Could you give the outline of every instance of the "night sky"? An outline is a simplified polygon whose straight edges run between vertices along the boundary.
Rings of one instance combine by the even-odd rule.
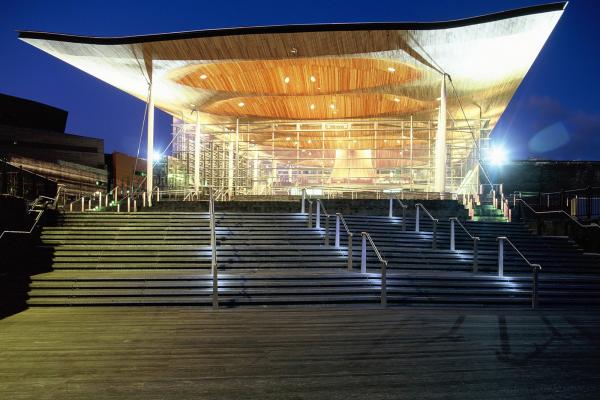
[[[133,35],[228,27],[306,23],[438,21],[468,17],[546,2],[506,0],[500,1],[383,1],[326,0],[314,1],[188,1],[172,0],[134,2],[124,1],[47,1],[2,0],[0,10],[0,93],[27,98],[69,111],[67,132],[105,139],[105,152],[120,151],[135,155],[144,109],[142,102],[52,57],[17,39],[17,29],[101,36]],[[572,0],[563,16],[494,131],[494,140],[504,143],[512,159],[538,158],[549,159],[600,160],[600,1]],[[171,116],[156,110],[156,149],[166,146],[170,139]]]

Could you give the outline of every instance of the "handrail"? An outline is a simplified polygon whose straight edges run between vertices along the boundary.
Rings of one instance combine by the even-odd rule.
[[[504,266],[504,241],[506,241],[515,251],[532,269],[532,309],[536,309],[538,301],[537,296],[538,274],[542,269],[541,265],[532,263],[526,258],[510,240],[508,237],[501,236],[497,238],[498,244],[498,276],[503,278]]]
[[[415,206],[416,210],[415,227],[415,232],[420,232],[420,214],[419,209],[422,209],[433,222],[433,229],[432,248],[433,250],[437,249],[437,225],[439,220],[433,217],[423,204],[417,203]]]
[[[588,225],[583,224],[577,219],[565,211],[564,210],[542,211],[537,211],[532,208],[529,204],[519,197],[518,199],[515,199],[515,205],[517,201],[523,204],[532,212],[537,215],[544,214],[564,214],[570,219],[578,225],[583,228],[600,228],[600,225],[594,223],[586,224]]]
[[[402,200],[398,198],[398,194],[393,194],[392,192],[389,197],[389,218],[393,218],[393,199],[397,200],[400,205],[402,209],[402,231],[406,231],[406,209],[409,207],[401,201]]]
[[[380,299],[381,305],[385,306],[387,303],[387,266],[388,262],[381,255],[379,251],[373,241],[369,233],[365,232],[361,232],[362,240],[361,265],[361,273],[366,273],[366,241],[368,240],[378,259],[381,264],[381,272]]]
[[[450,223],[450,250],[455,252],[455,222],[459,224],[459,225],[463,230],[469,237],[473,242],[473,260],[472,269],[473,273],[478,272],[478,242],[480,238],[472,235],[460,221],[457,217],[449,217]]]
[[[340,220],[347,234],[348,239],[347,254],[347,266],[348,270],[352,270],[353,266],[353,234],[350,230],[342,214],[340,213],[336,213],[336,224],[335,243],[335,247],[338,248],[340,247]]]
[[[23,234],[31,234],[37,225],[43,214],[46,209],[46,203],[43,209],[40,210],[36,210],[32,208],[28,209],[28,213],[36,211],[37,215],[31,227],[28,231],[18,230],[20,231],[14,230],[5,230],[0,233],[0,240],[6,233]],[[55,206],[59,197],[61,185],[59,185],[57,189],[56,197],[52,198],[45,196],[39,196],[46,199],[52,200]],[[38,199],[33,202],[36,204]]]
[[[214,200],[212,187],[209,192],[209,219],[210,223],[211,261],[211,268],[213,285],[212,286],[212,302],[213,308],[217,309],[219,307],[218,290],[218,267],[217,256],[216,235],[215,212]]]
[[[305,200],[309,203],[309,210],[308,215],[307,226],[308,228],[312,228],[313,209],[313,201],[309,199]]]
[[[323,212],[325,216],[326,225],[325,230],[324,246],[329,246],[329,219],[330,215],[327,211],[324,205],[321,200],[322,199],[317,199],[316,201],[317,203],[315,227],[320,229],[320,212],[322,207],[323,211]]]
[[[72,212],[73,210],[73,204],[77,202],[81,202],[82,203],[81,208],[81,212],[85,212],[85,200],[86,196],[81,196],[81,197],[74,200],[67,204],[69,207],[69,211]]]

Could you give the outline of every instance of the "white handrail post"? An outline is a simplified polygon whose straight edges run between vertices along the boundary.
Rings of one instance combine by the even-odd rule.
[[[145,190],[142,194],[142,204],[145,209],[146,206],[146,194]]]
[[[316,211],[316,217],[315,226],[317,229],[320,228],[320,202],[321,201],[317,200]]]
[[[121,212],[120,211],[120,203],[117,203],[117,213]]]
[[[92,201],[91,196],[88,200],[88,210],[91,210]]]
[[[82,195],[81,200],[81,212],[84,212],[85,210],[85,199]]]
[[[339,214],[336,214],[336,219],[335,238],[335,247],[338,248],[340,247],[340,218]]]
[[[362,240],[361,259],[361,273],[366,273],[366,236],[363,232],[362,235]]]
[[[390,195],[389,200],[389,218],[392,218],[393,216],[393,196]]]
[[[107,192],[105,196],[105,206],[108,207],[109,205],[108,199],[109,193]]]
[[[99,208],[102,208],[102,197],[103,197],[101,193],[100,192],[98,197],[99,201]]]
[[[73,210],[73,203],[72,201],[69,205],[70,211],[71,213]]]
[[[455,222],[453,218],[451,218],[450,221],[450,249],[451,251],[455,251]]]
[[[499,237],[498,240],[498,275],[499,277],[503,277],[504,262],[504,237]]]
[[[420,232],[420,214],[419,205],[416,205],[416,211],[415,228],[415,232]]]
[[[306,190],[304,187],[302,190],[301,211],[301,213],[304,214],[305,212],[305,206],[306,194]]]
[[[131,206],[130,202],[131,204],[130,199],[131,201],[130,197],[127,197],[127,212],[130,213],[131,211]]]
[[[156,187],[157,191],[157,202],[160,202],[160,188],[158,187]]]
[[[134,212],[137,212],[137,201],[135,198],[133,201],[133,208]]]

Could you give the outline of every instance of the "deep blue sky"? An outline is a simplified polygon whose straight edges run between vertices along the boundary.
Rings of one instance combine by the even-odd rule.
[[[129,2],[125,0],[117,1],[40,1],[2,0],[0,11],[0,92],[43,102],[67,110],[69,114],[67,132],[104,138],[106,152],[117,150],[135,155],[144,107],[142,102],[18,40],[15,30],[20,29],[102,36],[144,34],[227,27],[300,23],[407,21],[433,21],[460,18],[542,3],[534,0],[472,1],[366,1],[362,0],[278,1],[190,1],[172,0]],[[497,141],[504,141],[512,159],[533,157],[547,159],[600,159],[600,1],[573,0],[497,126],[494,135]],[[170,138],[170,117],[157,110],[157,146],[165,146]]]

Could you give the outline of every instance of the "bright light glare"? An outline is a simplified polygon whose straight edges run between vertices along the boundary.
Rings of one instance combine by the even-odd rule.
[[[500,147],[490,148],[488,155],[488,158],[489,162],[493,165],[500,166],[504,164],[508,161],[508,154],[506,150],[504,148]]]
[[[161,159],[162,157],[162,152],[155,150],[153,153],[153,161],[157,161]]]

